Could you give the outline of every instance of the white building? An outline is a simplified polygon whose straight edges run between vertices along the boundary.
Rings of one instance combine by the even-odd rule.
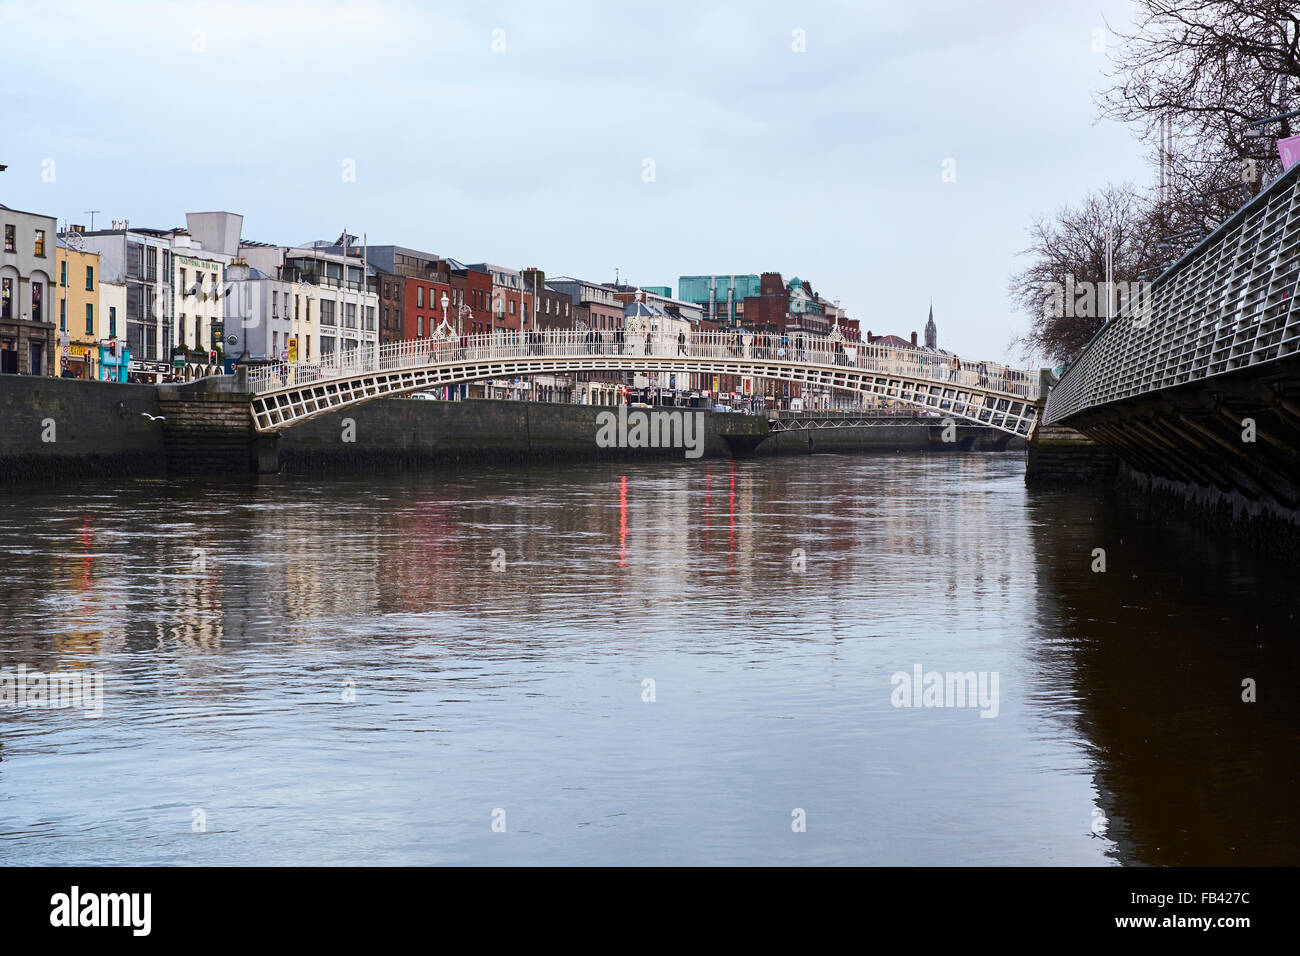
[[[293,348],[301,361],[319,361],[336,353],[363,349],[373,354],[379,345],[378,320],[379,294],[366,283],[362,249],[352,249],[347,256],[315,247],[290,247],[244,242],[239,252],[250,268],[250,281],[264,283],[264,292],[259,292],[249,300],[258,302],[258,316],[267,319],[263,325],[251,324],[247,331],[261,348],[249,352],[265,350],[267,359],[279,360]]]
[[[238,249],[238,233],[243,217],[230,213],[187,213],[187,227],[167,230],[131,227],[129,220],[115,221],[109,229],[81,233],[83,249],[100,254],[100,281],[125,287],[125,302],[118,335],[124,337],[133,359],[142,362],[170,362],[173,348],[182,347],[198,352],[223,351],[223,306],[220,302],[225,282],[225,268]],[[234,244],[228,239],[233,230]]]
[[[290,306],[293,284],[262,272],[241,259],[235,259],[226,269],[226,295],[223,300],[228,355],[241,361],[279,361],[288,358],[289,343],[292,333]]]

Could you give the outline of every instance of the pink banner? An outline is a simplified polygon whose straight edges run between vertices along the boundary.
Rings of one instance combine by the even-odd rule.
[[[1300,161],[1300,134],[1289,138],[1276,141],[1284,172]]]

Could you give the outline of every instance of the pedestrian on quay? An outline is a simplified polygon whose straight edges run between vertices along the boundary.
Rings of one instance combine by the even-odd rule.
[[[961,364],[958,356],[954,354],[951,362],[949,380],[954,382],[958,380],[959,374],[961,370]]]
[[[679,331],[678,340],[678,355],[687,355],[686,340],[686,335],[684,331]]]
[[[586,351],[589,355],[593,353],[594,334],[595,336],[594,330],[588,330],[584,338]]]
[[[651,332],[647,331],[644,342],[644,354],[648,356],[651,355],[652,347],[652,339]]]
[[[614,338],[615,354],[619,355],[623,354],[625,342],[625,333],[623,327],[617,327],[614,333]]]

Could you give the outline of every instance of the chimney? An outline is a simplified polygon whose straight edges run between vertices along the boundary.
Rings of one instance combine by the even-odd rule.
[[[866,333],[866,343],[871,344],[873,340],[873,336],[871,331],[869,328]]]
[[[916,331],[912,331],[910,338],[912,347],[915,348],[918,346],[918,334]]]
[[[250,268],[246,260],[242,258],[235,258],[226,267],[226,277],[228,281],[247,281],[250,276]]]

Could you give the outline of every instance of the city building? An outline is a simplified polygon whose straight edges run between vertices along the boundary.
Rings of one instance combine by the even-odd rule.
[[[239,254],[249,267],[249,281],[264,283],[266,291],[279,294],[270,304],[280,303],[279,318],[287,317],[288,342],[280,336],[287,324],[271,324],[266,342],[270,356],[294,351],[303,360],[319,361],[360,348],[374,353],[379,343],[379,296],[368,276],[367,249],[352,247],[348,236],[347,253],[343,254],[344,243],[318,242],[304,247],[288,247],[244,240],[240,245]],[[256,317],[249,316],[247,333],[256,328]],[[249,302],[264,302],[260,291]]]
[[[310,333],[303,333],[298,342],[291,343],[295,336],[294,307],[295,283],[265,273],[251,266],[243,258],[236,258],[226,266],[226,285],[224,326],[232,331],[227,336],[227,342],[233,336],[235,340],[228,353],[229,357],[245,362],[287,361],[292,357],[304,361],[309,360],[307,352],[311,349]],[[298,306],[300,310],[303,293],[298,291]]]
[[[518,270],[488,263],[469,264],[470,269],[485,273],[491,278],[490,319],[492,330],[521,330],[524,317],[524,290],[522,273]]]
[[[394,245],[366,246],[365,253],[371,275],[370,284],[379,296],[381,344],[428,337],[442,319],[441,297],[447,294],[449,314],[456,310],[457,305],[450,281],[450,267],[436,254]],[[330,251],[341,252],[341,246]]]
[[[100,292],[101,282],[98,255],[81,248],[80,227],[73,226],[56,240],[58,318],[57,339],[59,347],[59,374],[63,377],[92,380],[98,378],[98,345],[103,336],[101,326]]]
[[[718,329],[745,325],[745,299],[760,296],[760,276],[752,274],[742,275],[708,275],[680,276],[678,282],[678,299],[695,304],[700,308],[705,318],[714,323]]]
[[[99,299],[98,311],[100,336],[96,346],[96,377],[101,380],[125,382],[129,380],[130,353],[126,343],[123,328],[127,297],[126,284],[105,281],[102,276],[98,279]]]
[[[572,321],[568,328],[611,331],[622,327],[624,303],[620,302],[613,289],[603,284],[569,277],[558,277],[547,280],[548,286],[569,297],[572,305],[569,314]],[[582,313],[574,312],[573,308],[580,308]]]
[[[490,331],[492,326],[491,311],[492,280],[489,274],[472,268],[454,259],[444,259],[449,269],[450,281],[453,292],[454,325],[461,334],[470,335]]]
[[[55,347],[56,320],[54,300],[54,276],[56,272],[56,221],[54,217],[19,211],[0,205],[0,224],[3,228],[3,246],[0,252],[0,374],[58,375]]]
[[[544,272],[533,266],[522,271],[524,283],[525,303],[528,309],[528,315],[536,314],[537,320],[536,328],[570,330],[574,329],[572,309],[574,302],[570,292],[556,284],[547,280]]]

